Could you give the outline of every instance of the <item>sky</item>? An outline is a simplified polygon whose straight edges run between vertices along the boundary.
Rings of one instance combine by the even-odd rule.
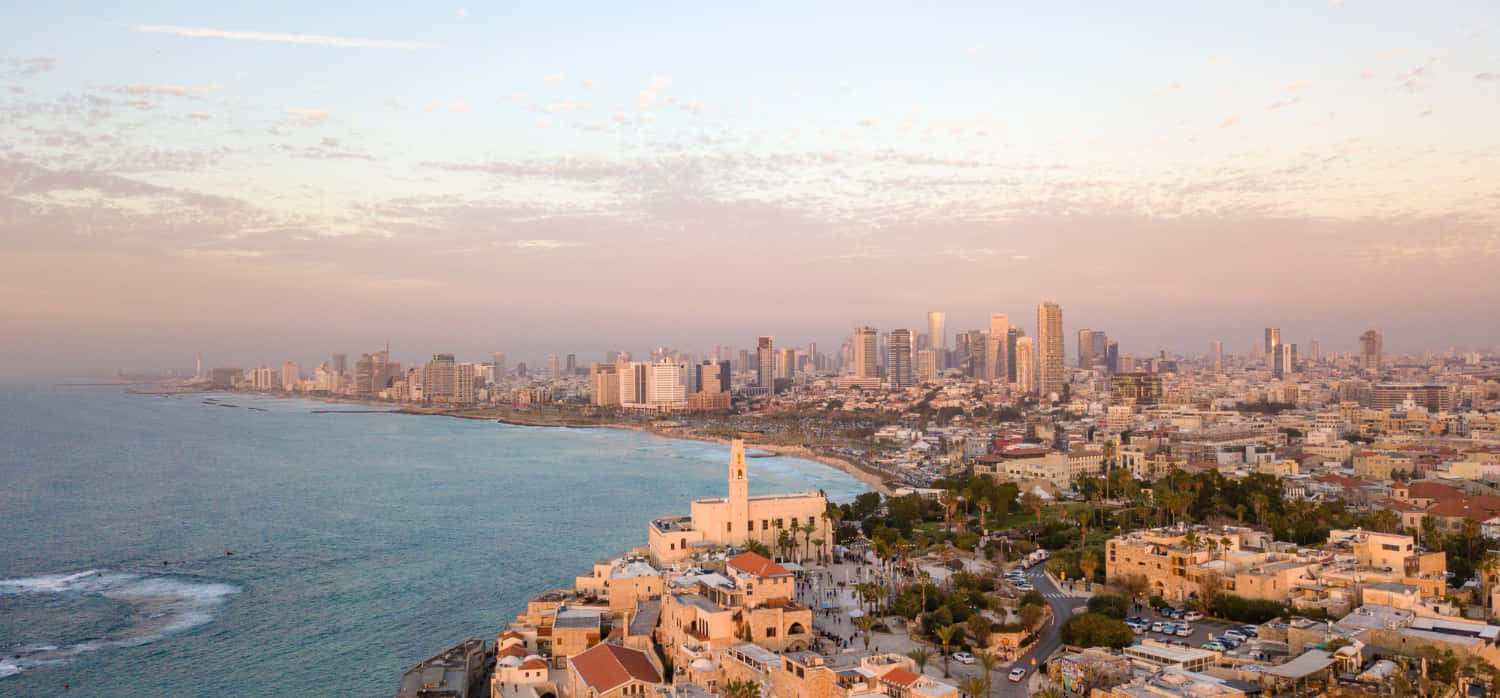
[[[315,365],[330,353],[373,351],[390,339],[396,359],[412,361],[443,350],[477,362],[495,350],[531,362],[555,353],[599,361],[607,349],[753,347],[757,334],[834,350],[856,325],[924,330],[927,310],[946,311],[949,333],[985,326],[1000,311],[1034,335],[1037,303],[1061,303],[1070,355],[1076,328],[1105,328],[1126,353],[1201,352],[1216,338],[1230,351],[1250,351],[1266,326],[1280,326],[1288,343],[1319,339],[1325,351],[1353,350],[1363,329],[1382,329],[1388,352],[1500,344],[1500,2],[1478,2],[954,3],[514,3],[504,6],[340,1],[235,7],[222,3],[8,3],[0,13],[0,375],[187,366],[198,351],[209,365]]]

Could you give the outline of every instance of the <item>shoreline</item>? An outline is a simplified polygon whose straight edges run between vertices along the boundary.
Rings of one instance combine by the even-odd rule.
[[[689,432],[678,431],[674,428],[658,429],[646,424],[638,425],[615,423],[577,424],[563,420],[527,420],[500,413],[499,409],[455,409],[434,407],[430,408],[328,395],[284,395],[215,390],[132,391],[133,394],[218,394],[286,399],[303,399],[332,404],[343,404],[390,408],[382,413],[422,416],[433,416],[492,422],[511,426],[578,429],[616,429],[641,432],[664,438],[691,441],[699,441],[727,445],[730,438]],[[747,447],[770,453],[778,457],[788,457],[811,461],[844,473],[856,479],[873,491],[888,496],[892,494],[892,489],[886,485],[884,477],[845,457],[821,453],[803,446],[758,443],[747,438]]]

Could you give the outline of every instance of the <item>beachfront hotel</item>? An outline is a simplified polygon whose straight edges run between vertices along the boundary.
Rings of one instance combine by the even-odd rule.
[[[655,519],[648,525],[650,557],[655,564],[660,565],[690,558],[695,554],[729,546],[741,546],[748,540],[755,540],[774,552],[780,533],[797,525],[797,558],[813,557],[830,549],[833,539],[828,520],[823,517],[828,505],[826,495],[820,492],[755,496],[749,496],[743,439],[734,439],[728,474],[729,497],[697,500],[691,503],[690,515]],[[821,546],[814,545],[813,541],[821,541]]]

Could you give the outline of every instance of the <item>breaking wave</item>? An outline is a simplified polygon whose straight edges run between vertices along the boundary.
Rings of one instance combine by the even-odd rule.
[[[131,606],[130,622],[123,628],[96,638],[81,638],[77,641],[30,642],[0,647],[0,679],[37,667],[64,664],[83,654],[96,651],[149,644],[170,635],[209,623],[215,608],[240,590],[233,585],[200,581],[182,577],[138,574],[91,569],[80,572],[0,580],[0,597],[36,597],[41,600],[73,597],[106,599]]]

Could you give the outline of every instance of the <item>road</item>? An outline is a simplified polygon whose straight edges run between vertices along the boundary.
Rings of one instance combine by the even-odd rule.
[[[1025,572],[1028,580],[1045,598],[1052,611],[1052,619],[1043,630],[1041,639],[1017,659],[996,669],[992,678],[994,695],[1004,698],[1025,698],[1031,694],[1030,685],[1036,671],[1054,651],[1061,646],[1059,631],[1061,624],[1074,614],[1074,609],[1086,606],[1087,598],[1070,596],[1061,592],[1043,572],[1043,565],[1038,565]],[[952,666],[953,681],[958,682],[970,677],[979,676],[983,671],[976,665],[965,665],[954,662]],[[1021,667],[1027,670],[1026,678],[1019,682],[1008,681],[1007,673],[1014,667]]]

